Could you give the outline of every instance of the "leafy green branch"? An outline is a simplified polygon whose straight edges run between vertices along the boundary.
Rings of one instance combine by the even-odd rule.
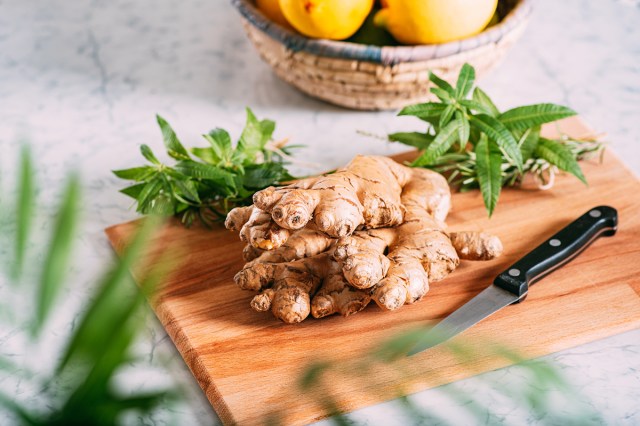
[[[272,141],[275,124],[272,120],[258,120],[248,107],[246,124],[235,147],[227,130],[216,128],[203,136],[209,146],[185,148],[167,121],[157,116],[167,154],[176,162],[172,166],[161,162],[148,145],[142,145],[140,149],[143,156],[150,164],[143,166],[113,171],[117,177],[136,183],[120,191],[137,201],[137,211],[143,214],[153,213],[164,216],[180,215],[183,224],[190,225],[198,217],[205,225],[224,218],[230,209],[236,206],[250,204],[252,195],[255,191],[293,179],[285,166],[291,150],[298,147]]]
[[[540,137],[541,125],[576,115],[574,111],[564,106],[547,103],[522,106],[501,112],[487,94],[478,87],[474,87],[476,70],[466,63],[461,70],[455,87],[432,73],[429,80],[436,86],[430,90],[440,101],[407,106],[398,115],[414,116],[429,124],[425,132],[400,132],[387,135],[389,140],[418,148],[422,154],[411,164],[416,167],[425,167],[449,173],[449,179],[463,190],[480,188],[489,217],[494,212],[503,185],[511,186],[520,184],[527,173],[533,173],[542,181],[546,172],[554,173],[556,168],[572,174],[586,184],[586,180],[577,161],[594,152],[602,152],[604,144],[594,141],[581,141],[565,138],[554,140]]]
[[[0,352],[0,372],[39,388],[39,397],[44,400],[43,406],[33,407],[21,401],[18,395],[9,395],[0,391],[0,417],[6,418],[9,412],[20,425],[62,425],[77,424],[105,425],[121,424],[123,415],[146,413],[179,397],[176,391],[169,389],[131,393],[114,383],[116,375],[133,361],[131,347],[141,328],[139,317],[147,294],[154,289],[173,266],[172,257],[168,252],[142,280],[142,291],[136,291],[129,270],[138,261],[160,221],[155,217],[148,217],[139,229],[120,259],[109,268],[100,281],[92,300],[74,328],[62,353],[48,353],[40,355],[55,359],[56,365],[52,371],[32,371],[27,362],[15,363],[6,349]],[[40,256],[31,252],[28,242],[40,225],[36,223],[37,202],[34,178],[35,170],[29,151],[25,147],[21,154],[15,209],[11,207],[4,196],[2,214],[7,216],[14,214],[13,220],[0,222],[0,236],[13,250],[11,266],[4,271],[14,286],[3,289],[4,298],[0,302],[0,312],[10,312],[12,320],[30,324],[31,339],[21,343],[21,351],[26,354],[34,351],[64,288],[72,265],[74,243],[76,238],[81,207],[80,180],[72,173],[67,180],[55,216],[49,242],[40,261]],[[11,297],[22,300],[30,298],[35,309],[24,312],[7,303]]]
[[[374,343],[370,350],[365,351],[356,358],[335,360],[326,356],[320,360],[310,361],[299,377],[298,384],[301,391],[323,407],[325,412],[336,425],[356,425],[346,414],[342,404],[345,394],[344,389],[359,389],[380,399],[397,398],[404,415],[408,417],[410,424],[456,424],[434,410],[419,406],[409,394],[415,392],[412,382],[417,381],[439,387],[433,390],[457,403],[461,411],[475,419],[476,423],[498,424],[503,420],[491,407],[483,406],[477,395],[468,393],[453,384],[439,385],[450,382],[451,378],[441,372],[439,368],[416,369],[412,357],[406,357],[407,351],[426,339],[424,326],[397,332],[393,337]],[[459,371],[465,371],[470,375],[482,372],[482,364],[486,362],[492,365],[514,365],[521,380],[511,380],[507,383],[493,380],[489,377],[477,376],[480,380],[488,383],[492,390],[538,417],[547,419],[552,424],[584,424],[601,422],[601,418],[588,404],[578,390],[574,388],[556,365],[544,360],[531,360],[518,351],[497,342],[479,341],[467,342],[456,339],[441,344],[431,349],[433,356],[442,356],[448,358],[458,366]],[[428,340],[434,344],[441,341],[440,336],[430,334]],[[562,403],[558,404],[558,394],[562,396]]]

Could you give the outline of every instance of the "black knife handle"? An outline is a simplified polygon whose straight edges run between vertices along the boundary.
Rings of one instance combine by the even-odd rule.
[[[569,262],[600,236],[611,236],[616,233],[618,221],[617,209],[607,206],[599,206],[591,209],[523,257],[496,277],[493,284],[519,296],[518,303],[526,297],[529,287],[549,273]]]

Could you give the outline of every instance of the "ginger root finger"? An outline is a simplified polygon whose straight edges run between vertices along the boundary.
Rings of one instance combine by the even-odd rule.
[[[237,207],[231,210],[227,215],[225,222],[225,227],[228,229],[239,232],[249,220],[254,208],[253,206],[247,206],[245,207]]]
[[[481,232],[463,231],[465,232],[453,232],[449,234],[452,244],[461,259],[470,260],[491,260],[501,255],[503,251],[503,245],[498,237],[487,233]]]
[[[261,256],[261,255],[265,253],[265,250],[264,250],[257,248],[250,244],[246,244],[243,250],[243,258],[246,262],[250,262]]]
[[[456,268],[459,262],[457,255],[446,235],[440,230],[427,228],[418,232],[407,234],[395,242],[388,256],[390,266],[385,278],[376,286],[373,296],[374,301],[383,309],[392,310],[400,308],[403,304],[412,304],[421,299],[428,291],[430,282],[438,281],[442,279]]]
[[[255,247],[264,250],[271,250],[280,246],[289,238],[291,231],[283,228],[279,226],[271,220],[271,215],[264,211],[253,206],[235,208],[230,211],[225,221],[225,226],[229,229],[239,231],[241,240],[248,242]]]
[[[427,274],[419,260],[413,257],[405,258],[398,256],[393,258],[392,264],[387,275],[375,288],[373,295],[374,301],[382,308],[386,310],[397,310],[405,304],[413,303],[421,299],[429,290],[429,282]]]
[[[274,316],[286,323],[295,323],[303,321],[311,312],[315,318],[319,318],[337,313],[346,316],[356,313],[365,308],[371,300],[370,292],[359,290],[349,286],[342,273],[342,266],[332,258],[332,248],[323,253],[293,261],[281,263],[258,263],[261,258],[274,255],[279,251],[267,252],[236,274],[235,282],[241,288],[260,292],[249,303],[254,310],[262,312],[271,310]]]
[[[282,188],[268,188],[255,194],[254,199],[255,206],[270,213],[273,219],[279,226],[289,229],[301,229],[313,218],[318,229],[333,237],[349,235],[362,225],[368,228],[374,228],[399,225],[403,219],[403,208],[399,198],[402,188],[411,177],[411,170],[386,157],[368,156],[357,156],[345,167],[332,174],[304,181]]]
[[[342,262],[344,276],[353,287],[360,289],[371,288],[386,276],[390,263],[385,254],[386,249],[395,240],[397,232],[396,228],[383,228],[381,229],[358,231],[351,236],[338,239],[334,253],[334,258]]]
[[[281,263],[288,262],[316,255],[327,251],[335,241],[319,231],[311,228],[306,228],[292,234],[292,236],[281,246],[273,250],[264,250],[256,249],[249,244],[244,248],[245,258],[248,262],[245,266],[245,268],[249,267],[256,263]]]
[[[311,312],[314,318],[320,318],[337,313],[345,317],[356,313],[362,310],[369,304],[371,297],[368,291],[359,290],[350,286],[342,274],[342,268],[337,262],[333,262],[331,269],[323,281],[320,288],[313,298],[311,304]]]
[[[406,211],[403,224],[387,231],[384,239],[389,251],[387,257],[389,264],[388,269],[373,292],[373,298],[380,307],[389,310],[397,309],[406,303],[414,303],[425,295],[429,288],[429,282],[441,280],[456,268],[459,262],[457,254],[444,230],[444,219],[450,207],[450,191],[446,180],[440,175],[432,171],[423,169],[413,169],[411,179],[403,189],[401,199]],[[344,272],[350,284],[367,278],[358,276],[357,272],[367,270],[363,267],[353,273]],[[352,253],[342,261],[347,265],[357,255]],[[374,243],[358,245],[368,248]],[[374,277],[379,278],[381,274],[379,269]],[[359,264],[365,263],[359,260]]]
[[[278,264],[262,263],[257,263],[240,271],[233,279],[240,288],[257,291],[262,290],[251,302],[251,307],[258,311],[265,311],[270,309],[275,317],[286,323],[296,323],[302,321],[309,315],[311,307],[311,294],[315,294],[322,280],[322,271],[327,268],[328,263],[331,259],[328,254],[324,253],[314,257],[302,259],[292,262]]]

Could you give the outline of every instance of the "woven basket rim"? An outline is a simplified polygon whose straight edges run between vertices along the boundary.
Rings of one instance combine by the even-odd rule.
[[[231,0],[232,4],[250,24],[279,42],[292,51],[303,51],[320,56],[352,60],[365,61],[387,65],[392,65],[404,62],[417,62],[446,57],[477,48],[490,43],[498,43],[505,35],[521,25],[525,24],[531,12],[531,6],[532,0],[520,0],[501,22],[474,36],[462,40],[445,43],[409,46],[380,46],[359,44],[350,42],[308,38],[283,27],[265,17],[250,0]]]

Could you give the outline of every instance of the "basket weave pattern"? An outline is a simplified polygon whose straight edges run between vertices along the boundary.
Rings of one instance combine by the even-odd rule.
[[[321,55],[303,48],[294,50],[245,17],[241,19],[248,36],[264,61],[272,67],[277,76],[309,95],[343,107],[361,110],[378,110],[395,109],[414,103],[430,100],[432,96],[429,91],[433,84],[428,80],[430,70],[449,81],[454,80],[463,64],[467,62],[475,67],[477,75],[481,76],[497,65],[504,55],[524,31],[528,18],[528,10],[514,23],[512,18],[510,27],[503,28],[498,39],[489,40],[481,34],[474,39],[468,39],[456,47],[456,53],[419,61],[421,48],[431,47],[429,54],[433,57],[433,46],[399,47],[383,47],[384,59],[377,62],[365,59],[353,58],[353,53],[346,49],[343,57]],[[331,42],[339,47],[341,42]],[[348,46],[353,43],[341,43]]]

